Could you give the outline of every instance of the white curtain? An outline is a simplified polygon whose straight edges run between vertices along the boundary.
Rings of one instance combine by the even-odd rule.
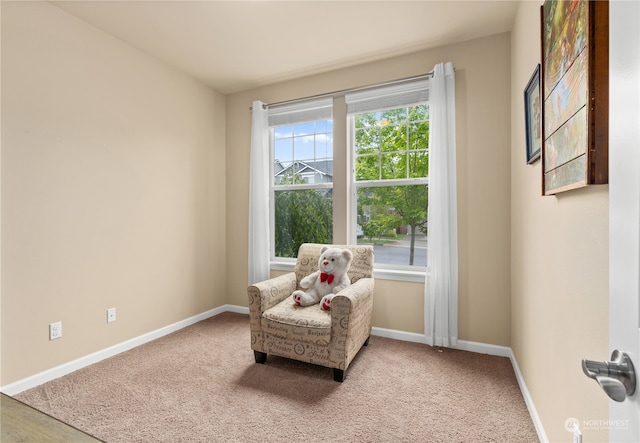
[[[268,113],[261,101],[254,101],[252,108],[252,124],[251,135],[249,207],[248,258],[248,281],[249,285],[268,279],[270,275],[269,270],[270,247],[269,216],[269,136]]]
[[[455,347],[457,343],[458,327],[458,265],[457,232],[456,163],[455,118],[455,84],[454,69],[451,63],[440,63],[434,67],[434,74],[430,81],[429,100],[430,129],[429,134],[429,155],[428,224],[428,264],[425,285],[425,332],[427,343],[433,346]]]

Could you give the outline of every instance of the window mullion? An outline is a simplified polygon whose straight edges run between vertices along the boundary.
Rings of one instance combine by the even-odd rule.
[[[333,150],[334,159],[333,166],[333,235],[334,243],[339,244],[348,244],[351,236],[350,231],[351,211],[350,213],[351,199],[351,194],[349,190],[351,156],[349,154],[347,134],[347,116],[345,98],[344,96],[335,96],[333,103]]]
[[[374,180],[359,180],[354,183],[357,188],[362,187],[378,187],[395,186],[428,185],[429,180],[427,176],[423,178],[392,179]]]
[[[410,158],[410,122],[409,109],[407,106],[406,110],[405,129],[405,161],[406,165],[405,170],[405,176],[407,179],[411,177],[410,169],[411,171]]]
[[[274,191],[279,191],[299,190],[318,189],[331,189],[334,185],[331,183],[314,183],[310,184],[284,184],[272,185]]]

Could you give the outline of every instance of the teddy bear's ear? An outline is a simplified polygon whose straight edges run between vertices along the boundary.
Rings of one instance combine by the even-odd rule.
[[[326,245],[322,246],[322,247],[320,251],[321,254],[325,252],[325,251],[329,249],[329,246]]]
[[[347,261],[351,261],[353,257],[353,255],[352,251],[348,249],[344,249],[342,252],[342,254],[345,258]]]

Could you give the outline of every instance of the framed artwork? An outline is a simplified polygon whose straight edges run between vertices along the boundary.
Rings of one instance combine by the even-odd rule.
[[[524,91],[525,117],[526,141],[526,158],[527,164],[531,164],[540,157],[541,153],[542,139],[541,110],[540,73],[540,65],[538,64],[535,69],[533,74]]]
[[[608,0],[581,0],[565,1],[546,0],[541,9],[542,62],[541,67],[542,114],[542,195],[551,195],[589,185],[608,183]]]

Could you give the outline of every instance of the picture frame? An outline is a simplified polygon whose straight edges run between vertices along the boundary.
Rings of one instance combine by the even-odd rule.
[[[531,164],[540,158],[541,154],[542,140],[542,110],[540,80],[540,64],[538,64],[535,69],[524,91],[525,121],[526,143],[526,163]]]
[[[608,0],[545,0],[541,10],[541,51],[542,133],[542,195],[551,195],[591,185],[608,183],[608,87],[609,5]]]

